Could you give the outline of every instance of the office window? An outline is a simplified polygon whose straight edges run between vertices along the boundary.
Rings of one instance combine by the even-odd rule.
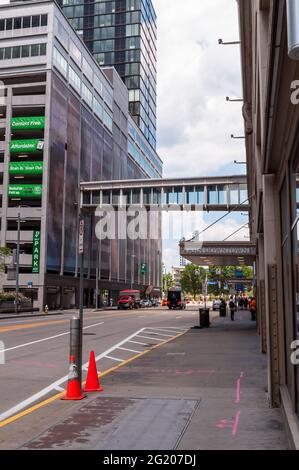
[[[16,29],[21,29],[22,23],[22,17],[16,17],[18,18],[14,18],[13,28]]]
[[[23,17],[23,28],[29,28],[31,25],[31,16],[27,16]]]
[[[66,60],[58,50],[54,46],[53,53],[53,62],[54,66],[58,68],[62,73],[65,78],[67,78],[67,71],[68,65]]]
[[[0,31],[4,31],[5,29],[5,20],[4,19],[0,19]]]
[[[41,55],[46,55],[46,43],[42,43],[41,45],[40,43],[40,55],[43,56]]]
[[[32,57],[37,56],[39,56],[39,45],[37,44],[33,44],[35,45],[31,45],[31,55]]]
[[[16,46],[11,49],[13,49],[12,52],[12,56],[13,60],[15,58],[20,58],[20,46]]]
[[[41,14],[41,26],[47,26],[47,14],[43,14],[42,16]]]
[[[12,18],[8,19],[6,19],[6,30],[11,30],[12,28]]]
[[[92,107],[92,93],[87,86],[83,83],[82,84],[82,96],[84,101],[91,107]]]
[[[22,58],[27,57],[29,57],[30,47],[29,45],[23,45],[25,46],[21,46],[21,56]]]
[[[39,27],[40,25],[40,15],[36,15],[32,16],[32,27]]]
[[[71,66],[69,66],[69,81],[72,86],[80,93],[81,89],[81,80],[79,76]]]

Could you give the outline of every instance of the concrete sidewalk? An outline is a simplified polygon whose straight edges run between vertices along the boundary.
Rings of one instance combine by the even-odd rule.
[[[238,312],[235,323],[226,318],[220,318],[214,321],[211,328],[202,330],[190,330],[182,336],[156,349],[105,377],[103,381],[104,392],[95,394],[91,399],[75,404],[69,414],[23,447],[27,449],[77,449],[134,450],[139,449],[162,450],[267,449],[287,449],[288,445],[280,410],[268,408],[266,388],[266,361],[259,351],[259,342],[254,323],[250,321],[248,312]]]

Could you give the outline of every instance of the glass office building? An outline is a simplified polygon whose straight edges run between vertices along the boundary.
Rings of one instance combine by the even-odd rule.
[[[113,1],[93,0],[58,0],[70,22],[81,36],[89,49],[101,66],[114,66],[129,90],[129,110],[134,120],[152,147],[156,150],[156,16],[151,0],[117,0]]]

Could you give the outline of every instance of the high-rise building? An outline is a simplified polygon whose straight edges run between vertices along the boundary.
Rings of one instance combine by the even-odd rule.
[[[156,15],[151,0],[58,0],[70,22],[81,36],[89,49],[101,66],[114,66],[129,90],[129,110],[135,121],[152,147],[156,149],[156,19]]]
[[[13,250],[20,246],[20,271],[19,280],[21,292],[33,297],[34,307],[41,308],[46,304],[51,308],[67,308],[78,304],[79,281],[78,244],[78,220],[80,201],[79,183],[89,181],[157,178],[161,177],[162,163],[128,112],[128,90],[113,67],[102,69],[54,0],[33,0],[0,5],[0,211],[1,221],[0,244]],[[102,296],[116,298],[119,291],[132,285],[144,292],[150,287],[161,287],[160,240],[107,239],[100,242],[95,236],[96,214],[85,217],[84,276],[84,302],[86,306],[94,304],[98,278]],[[15,290],[16,282],[9,273],[0,275],[0,288],[6,291]],[[141,265],[147,265],[147,270],[141,275]]]

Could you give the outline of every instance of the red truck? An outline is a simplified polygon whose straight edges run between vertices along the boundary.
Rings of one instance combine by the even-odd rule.
[[[124,290],[119,293],[118,308],[119,309],[131,309],[135,308],[136,309],[140,307],[140,291],[138,290]]]

